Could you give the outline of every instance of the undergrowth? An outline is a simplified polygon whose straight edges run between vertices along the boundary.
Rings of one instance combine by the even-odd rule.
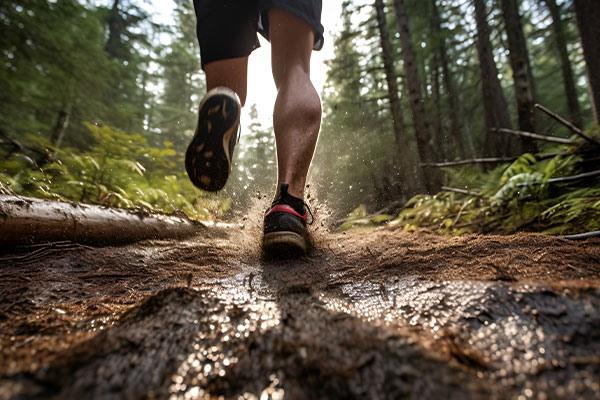
[[[6,150],[0,162],[0,192],[63,201],[74,201],[123,208],[133,208],[170,213],[181,212],[195,220],[210,220],[218,218],[230,207],[231,200],[201,191],[193,186],[182,169],[183,160],[173,149],[173,144],[165,141],[160,148],[151,146],[144,136],[117,131],[108,126],[87,125],[95,140],[89,149],[83,152],[72,148],[55,148],[45,139],[35,135],[28,135],[22,143],[34,152]]]
[[[570,234],[600,230],[600,174],[557,182],[556,178],[570,177],[600,169],[600,150],[598,145],[586,142],[573,146],[550,146],[544,150],[550,153],[558,152],[563,154],[544,160],[539,160],[532,154],[525,153],[515,161],[484,172],[478,166],[466,166],[459,168],[445,168],[448,186],[465,190],[468,194],[445,191],[432,195],[417,195],[407,202],[398,215],[369,215],[365,206],[360,206],[351,213],[340,228],[347,229],[357,226],[376,226],[385,224],[408,231],[424,228],[432,229],[441,233],[457,235],[468,233],[487,233],[508,234],[520,231],[554,234]],[[596,128],[589,135],[599,137],[600,129]]]

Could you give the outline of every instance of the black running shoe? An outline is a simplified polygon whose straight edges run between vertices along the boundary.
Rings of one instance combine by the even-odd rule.
[[[214,192],[222,189],[226,182],[230,173],[234,148],[237,141],[241,110],[241,105],[237,94],[230,89],[223,87],[218,87],[209,91],[200,103],[198,121],[195,135],[186,152],[185,164],[188,175],[193,184],[203,190]]]
[[[312,224],[312,214],[310,210],[303,200],[289,195],[288,190],[289,184],[282,184],[280,188],[280,194],[278,199],[274,201],[270,209],[266,212],[264,220],[264,231],[263,248],[265,252],[270,255],[289,255],[302,254],[307,252],[310,244],[310,239],[307,228],[307,223],[308,215],[311,214],[311,220],[308,224]]]

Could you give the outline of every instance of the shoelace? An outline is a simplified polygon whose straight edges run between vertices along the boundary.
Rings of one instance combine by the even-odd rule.
[[[280,190],[279,199],[274,202],[271,207],[272,208],[276,205],[279,200],[284,196],[289,196],[288,190],[289,186],[290,185],[286,183],[282,183],[280,187]],[[303,200],[303,205],[307,210],[311,217],[310,223],[309,221],[305,222],[309,225],[312,225],[314,222],[314,216],[308,204],[304,201]]]
[[[303,203],[307,210],[310,215],[311,219],[311,221],[309,222],[307,221],[308,226],[309,225],[312,225],[314,222],[314,217],[311,210],[309,206],[305,201],[304,203]]]

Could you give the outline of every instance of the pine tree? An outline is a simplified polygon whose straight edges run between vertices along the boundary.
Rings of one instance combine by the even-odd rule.
[[[399,92],[394,64],[394,57],[385,13],[383,0],[376,0],[374,5],[378,26],[382,52],[382,58],[384,66],[388,92],[388,97],[396,148],[395,162],[399,172],[401,181],[407,195],[417,194],[422,189],[421,178],[414,178],[419,176],[420,169],[415,168],[415,161],[418,162],[418,157],[412,157],[405,152],[408,147],[408,141],[406,135],[403,116],[399,96]]]
[[[250,122],[246,124],[236,151],[230,185],[226,189],[226,194],[236,198],[236,209],[247,210],[250,206],[255,193],[269,195],[275,191],[277,182],[277,165],[275,139],[272,126],[264,126],[259,120],[256,104],[251,104],[249,113]]]
[[[152,118],[149,122],[150,128],[160,140],[168,140],[174,143],[174,147],[179,154],[183,154],[194,132],[197,116],[197,109],[199,101],[205,93],[205,84],[201,68],[199,56],[199,48],[196,36],[196,23],[193,6],[190,2],[177,0],[178,5],[175,16],[176,23],[172,33],[172,42],[167,46],[158,49],[158,61],[162,68],[159,74],[159,80],[165,88],[151,111]]]
[[[418,147],[419,155],[423,162],[434,162],[439,160],[438,144],[433,142],[429,127],[429,123],[425,113],[423,101],[421,93],[421,82],[417,67],[417,61],[411,34],[409,18],[404,4],[404,0],[394,0],[394,8],[395,12],[397,29],[400,35],[404,70],[406,77],[406,84],[408,89],[410,106],[412,112],[413,124]],[[438,171],[431,169],[425,169],[425,184],[429,192],[438,191],[441,181]]]
[[[451,72],[447,48],[447,43],[445,35],[442,31],[442,20],[439,8],[437,4],[437,0],[431,0],[431,9],[432,15],[431,22],[435,43],[434,48],[436,52],[435,56],[439,63],[442,71],[443,83],[447,98],[449,113],[448,117],[450,121],[450,135],[454,141],[455,151],[459,157],[464,158],[465,154],[465,149],[460,131],[462,123],[461,122],[462,113],[461,106],[455,86],[454,79]]]
[[[507,105],[500,82],[498,78],[498,70],[493,56],[491,43],[489,37],[489,33],[488,16],[486,8],[486,0],[474,0],[475,18],[477,26],[477,47],[482,89],[482,98],[486,129],[484,148],[484,155],[489,157],[504,156],[512,154],[516,152],[507,145],[508,141],[493,130],[499,128],[510,128],[510,122]]]
[[[533,104],[537,103],[534,79],[522,26],[518,0],[500,0],[507,34],[510,57],[509,57],[513,75],[514,89],[517,106],[519,129],[528,132],[537,132],[535,108]],[[537,149],[535,141],[525,138],[521,138],[521,152],[526,152],[535,153]]]
[[[10,136],[21,139],[27,132],[54,141],[55,146],[65,141],[81,143],[83,148],[89,137],[86,129],[81,125],[81,121],[97,121],[109,108],[101,98],[109,89],[110,64],[102,48],[104,32],[100,13],[93,9],[87,9],[75,0],[62,0],[54,2],[43,2],[31,0],[0,1],[0,51],[7,56],[7,62],[0,72],[0,104],[2,108],[0,115],[0,129]],[[66,120],[71,121],[67,129]]]
[[[581,127],[583,126],[581,111],[575,83],[573,70],[571,64],[567,47],[567,38],[562,17],[562,11],[561,6],[556,3],[556,0],[541,0],[547,7],[550,12],[552,19],[552,24],[553,36],[560,63],[567,106],[569,117],[576,126]]]
[[[600,39],[600,25],[597,20],[600,15],[600,2],[593,0],[574,0],[578,27],[581,37],[586,63],[586,67],[590,90],[593,114],[597,124],[600,124]]]

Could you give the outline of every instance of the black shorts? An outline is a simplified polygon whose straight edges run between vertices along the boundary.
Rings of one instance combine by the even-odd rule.
[[[323,45],[323,35],[324,29],[321,23],[322,0],[194,0],[194,5],[197,18],[197,34],[201,52],[202,67],[208,63],[220,60],[247,56],[256,48],[260,46],[258,41],[257,32],[260,32],[268,41],[269,33],[268,9],[279,8],[289,11],[303,19],[313,27],[315,33],[314,50],[320,50]]]

